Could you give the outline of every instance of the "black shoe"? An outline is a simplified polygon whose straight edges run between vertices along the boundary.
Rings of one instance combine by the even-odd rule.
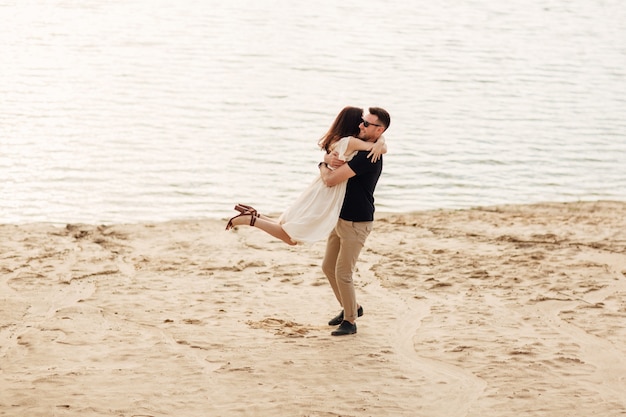
[[[334,326],[339,325],[342,323],[344,316],[344,311],[342,310],[339,314],[329,321],[328,324],[330,326]],[[363,308],[364,307],[360,306],[357,311],[358,317],[361,317],[363,314]]]
[[[333,336],[340,336],[353,334],[357,333],[357,328],[356,324],[353,324],[348,321],[345,320],[341,322],[341,324],[335,331],[331,332],[332,337]]]

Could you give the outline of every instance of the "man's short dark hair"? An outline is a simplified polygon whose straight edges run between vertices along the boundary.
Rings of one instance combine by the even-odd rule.
[[[370,114],[375,115],[378,119],[384,126],[385,130],[389,128],[390,124],[390,116],[388,112],[382,108],[378,107],[370,107],[368,110]]]

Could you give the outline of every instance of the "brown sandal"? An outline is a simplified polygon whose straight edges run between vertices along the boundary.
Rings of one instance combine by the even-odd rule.
[[[249,215],[251,216],[250,225],[250,226],[254,226],[255,223],[258,216],[256,213],[246,212],[242,212],[242,213],[235,216],[230,219],[229,220],[226,226],[226,231],[227,231],[233,228],[234,226],[232,223],[233,220],[239,217]]]
[[[257,210],[250,206],[242,204],[236,204],[234,208],[236,210],[243,214],[250,214],[257,217],[259,216]]]

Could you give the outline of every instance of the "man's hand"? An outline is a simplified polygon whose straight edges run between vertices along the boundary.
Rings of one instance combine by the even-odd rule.
[[[338,154],[337,152],[333,152],[330,154],[325,154],[324,157],[324,162],[328,165],[333,169],[336,169],[346,163],[342,160],[338,158]]]
[[[322,180],[326,186],[331,187],[343,182],[356,175],[356,173],[351,169],[349,164],[345,164],[336,169],[332,170],[326,165],[320,162],[320,175]]]

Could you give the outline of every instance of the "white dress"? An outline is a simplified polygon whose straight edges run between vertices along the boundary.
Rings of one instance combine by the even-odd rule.
[[[313,182],[279,218],[279,222],[291,239],[299,243],[311,243],[325,239],[336,225],[346,192],[347,180],[332,187],[326,186],[319,175]],[[345,161],[350,161],[357,151],[352,152],[349,156],[345,154],[351,137],[344,137],[335,144],[334,151],[338,152],[339,158]]]

